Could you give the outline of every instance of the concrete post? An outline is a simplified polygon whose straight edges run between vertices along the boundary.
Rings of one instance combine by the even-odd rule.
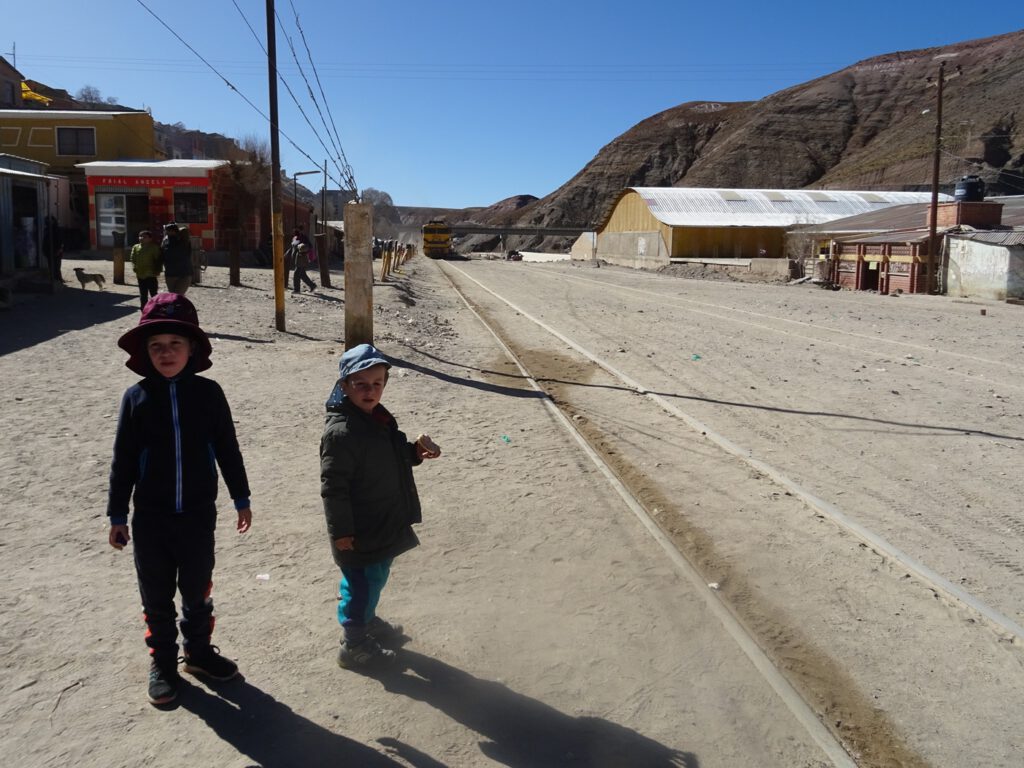
[[[330,250],[329,237],[326,224],[324,222],[323,227],[323,232],[316,235],[316,245],[321,284],[325,288],[332,288],[331,281],[329,261],[330,255]]]
[[[229,255],[229,282],[231,286],[240,286],[240,249],[239,244],[240,234],[238,230],[231,230],[226,234],[228,235]]]
[[[372,222],[372,205],[363,203],[351,203],[344,206],[345,261],[344,266],[345,298],[345,348],[349,349],[361,343],[373,343],[373,302],[372,289],[373,285],[372,242],[373,235]]]
[[[121,231],[114,231],[113,234],[114,247],[112,253],[113,275],[113,281],[115,284],[122,285],[126,284],[125,279],[125,232]]]

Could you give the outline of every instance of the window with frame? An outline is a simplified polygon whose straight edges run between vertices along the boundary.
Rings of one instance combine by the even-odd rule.
[[[58,155],[91,156],[96,156],[95,128],[56,127]]]
[[[174,201],[175,221],[183,223],[208,223],[208,209],[207,194],[203,192],[174,192]]]

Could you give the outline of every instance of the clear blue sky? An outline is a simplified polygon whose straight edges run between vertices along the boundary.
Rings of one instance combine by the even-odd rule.
[[[645,118],[683,102],[753,100],[879,54],[935,46],[1014,31],[1024,27],[1022,0],[994,0],[981,4],[947,0],[860,0],[856,3],[653,0],[639,3],[599,0],[518,0],[492,3],[475,0],[276,0],[278,67],[317,131],[311,130],[283,86],[279,85],[280,128],[311,160],[281,136],[282,165],[289,173],[321,167],[325,158],[337,155],[286,42],[289,35],[327,124],[336,132],[359,187],[385,190],[398,205],[452,207],[485,206],[516,194],[548,195],[580,170],[603,146]],[[25,76],[74,93],[87,84],[129,106],[150,108],[156,120],[238,137],[269,135],[267,122],[148,11],[146,5],[265,114],[268,110],[264,0],[99,0],[32,0],[4,5],[0,49]],[[316,68],[311,68],[295,17],[296,12]],[[319,190],[315,176],[302,181]]]

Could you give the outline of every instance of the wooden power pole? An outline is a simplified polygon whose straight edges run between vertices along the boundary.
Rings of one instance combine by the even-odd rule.
[[[278,111],[276,57],[275,13],[274,0],[266,0],[267,47],[268,61],[270,134],[272,175],[271,184],[271,211],[273,242],[273,263],[275,306],[275,324],[278,331],[285,331],[284,245]]]

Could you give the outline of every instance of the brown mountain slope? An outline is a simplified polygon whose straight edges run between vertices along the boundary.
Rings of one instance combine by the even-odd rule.
[[[519,225],[594,225],[624,186],[703,186],[753,188],[927,189],[930,184],[935,125],[936,89],[927,82],[936,78],[940,61],[946,59],[947,80],[944,89],[942,187],[948,192],[963,173],[977,173],[986,179],[991,193],[1024,194],[1024,135],[1017,121],[1024,120],[1024,31],[936,48],[882,55],[754,102],[725,104],[687,103],[648,118],[603,148],[587,166],[553,193],[522,209]]]

